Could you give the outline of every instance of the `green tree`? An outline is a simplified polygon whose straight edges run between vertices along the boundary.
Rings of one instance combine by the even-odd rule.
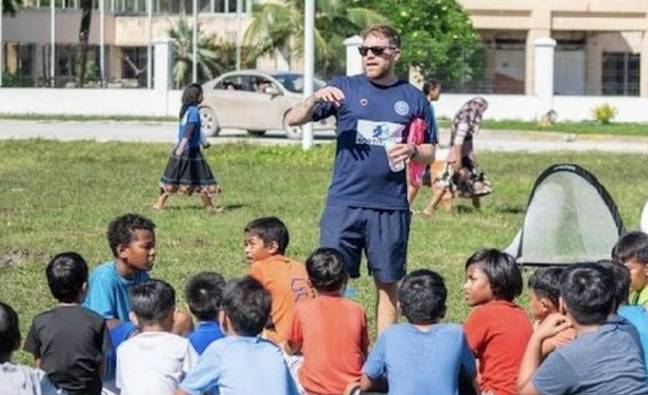
[[[387,22],[387,18],[375,11],[368,8],[357,6],[350,6],[349,1],[339,0],[317,0],[316,9],[314,38],[316,62],[316,72],[324,77],[344,70],[345,58],[343,41],[350,36],[358,34],[365,28],[371,24]],[[251,49],[250,56],[255,58],[264,55],[274,55],[278,50],[290,65],[294,60],[303,58],[304,14],[304,0],[285,0],[281,3],[271,2],[254,5],[251,24],[245,33],[244,42]]]
[[[14,16],[17,11],[21,8],[23,3],[22,0],[0,0],[4,3],[2,3],[3,7],[3,13],[10,14],[8,15]]]
[[[207,34],[202,31],[198,25],[197,61],[198,81],[204,82],[215,77],[220,74],[233,68],[235,63],[235,47],[230,43],[218,38],[214,35]],[[174,86],[177,90],[190,83],[192,79],[193,48],[192,43],[193,36],[191,24],[187,22],[187,18],[183,16],[180,18],[178,23],[169,30],[169,36],[175,40],[174,51],[174,55],[175,63],[173,69],[173,76]]]
[[[402,54],[398,66],[398,74],[406,78],[410,67],[416,67],[425,79],[435,78],[447,83],[455,84],[472,79],[475,74],[472,65],[479,57],[478,48],[479,36],[473,27],[470,18],[461,5],[455,0],[354,0],[353,3],[362,6],[369,6],[388,17],[391,25],[401,34]]]

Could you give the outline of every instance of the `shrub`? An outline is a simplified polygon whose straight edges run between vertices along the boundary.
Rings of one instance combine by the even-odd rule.
[[[609,124],[614,117],[616,116],[617,112],[616,108],[607,103],[602,104],[597,106],[593,109],[593,114],[596,121],[602,124]]]

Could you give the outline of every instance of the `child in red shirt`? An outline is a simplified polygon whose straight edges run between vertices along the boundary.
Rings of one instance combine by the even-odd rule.
[[[473,308],[464,326],[469,345],[478,360],[479,370],[479,386],[482,394],[506,395],[515,395],[517,388],[516,382],[521,361],[528,341],[532,333],[532,326],[524,310],[512,301],[521,294],[523,286],[522,277],[513,258],[507,254],[495,249],[484,249],[473,254],[466,262],[466,281],[463,288],[466,302]]]
[[[325,395],[342,394],[348,385],[360,379],[363,364],[367,355],[368,341],[367,322],[363,306],[342,297],[348,278],[341,253],[334,248],[319,248],[306,260],[306,267],[310,281],[316,290],[318,296],[314,299],[306,300],[296,305],[293,324],[286,346],[286,353],[293,354],[301,351],[303,355],[303,364],[298,372],[299,381],[306,392],[311,395]]]

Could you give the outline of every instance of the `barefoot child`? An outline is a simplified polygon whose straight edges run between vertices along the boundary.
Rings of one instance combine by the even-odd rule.
[[[201,126],[201,120],[198,105],[203,101],[203,91],[200,84],[190,84],[184,91],[182,97],[182,106],[179,115],[180,119],[178,141],[170,157],[160,183],[160,194],[152,208],[162,211],[170,195],[177,192],[190,195],[194,192],[199,192],[205,209],[213,210],[212,196],[220,190],[206,160],[203,156],[200,148],[202,139]]]

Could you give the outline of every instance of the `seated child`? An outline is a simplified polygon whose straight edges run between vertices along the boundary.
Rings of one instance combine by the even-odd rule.
[[[614,311],[616,316],[613,314],[609,321],[618,321],[622,328],[629,326],[628,330],[633,337],[637,340],[643,351],[644,359],[648,353],[648,313],[643,305],[628,305],[627,302],[629,293],[630,279],[630,272],[624,265],[615,261],[604,260],[597,262],[597,265],[609,270],[613,275],[615,291],[615,307]]]
[[[67,393],[59,390],[50,382],[45,372],[39,369],[35,369],[25,366],[13,364],[11,361],[11,356],[13,352],[19,349],[21,340],[18,315],[12,307],[0,301],[0,394],[23,395],[62,395]]]
[[[479,385],[482,393],[491,392],[497,395],[516,395],[516,383],[520,362],[529,338],[533,330],[525,311],[512,301],[520,295],[523,287],[522,276],[513,258],[507,254],[495,249],[484,249],[473,254],[465,263],[466,281],[463,288],[466,301],[473,308],[464,325],[464,329],[469,345],[479,362]]]
[[[534,318],[534,328],[535,330],[548,315],[559,312],[560,284],[560,278],[563,272],[563,268],[555,267],[536,269],[528,280],[528,291],[530,304]],[[570,327],[564,331],[551,338],[545,340],[542,345],[542,351],[544,357],[558,347],[566,344],[575,338],[575,331]]]
[[[630,272],[631,281],[630,288],[629,305],[642,305],[648,308],[648,234],[638,231],[626,233],[618,240],[612,251],[612,255],[613,259],[625,265]]]
[[[258,336],[268,321],[271,307],[270,295],[256,279],[249,277],[230,280],[224,289],[219,321],[227,337],[209,345],[200,358],[198,363],[182,382],[176,395],[201,395],[207,392],[211,394],[220,391],[220,395],[250,395],[269,394],[296,395],[297,391],[283,358],[281,350],[273,343]]]
[[[151,220],[137,214],[127,214],[114,219],[110,224],[107,233],[108,243],[113,255],[113,260],[103,263],[93,270],[90,277],[89,290],[84,305],[102,315],[107,321],[108,327],[111,329],[124,322],[130,323],[130,304],[128,294],[130,289],[149,280],[150,277],[148,273],[153,267],[156,254],[155,245],[155,225]]]
[[[41,313],[35,316],[25,342],[24,349],[35,357],[37,366],[46,372],[50,380],[58,387],[74,394],[100,395],[102,390],[101,369],[104,355],[110,348],[109,334],[104,319],[98,314],[80,305],[86,292],[88,276],[88,267],[85,261],[78,253],[66,252],[54,256],[47,265],[46,274],[49,289],[59,303],[52,309]]]
[[[268,217],[254,220],[247,225],[244,230],[245,257],[249,265],[248,274],[258,280],[270,293],[272,299],[271,326],[264,331],[264,336],[279,345],[285,342],[293,317],[295,303],[301,300],[313,298],[314,293],[308,281],[308,276],[303,264],[284,256],[289,240],[289,233],[284,223],[276,217]]]
[[[625,394],[641,395],[648,394],[648,380],[641,350],[629,332],[622,327],[617,320],[609,320],[610,313],[614,310],[615,300],[615,287],[612,273],[598,264],[580,264],[568,266],[561,278],[561,297],[567,315],[553,314],[546,318],[532,336],[526,349],[520,369],[518,386],[520,395],[551,394]],[[546,359],[542,362],[541,345],[544,340],[562,331],[572,324],[577,335],[575,340],[551,353]]]
[[[348,278],[341,253],[334,248],[319,248],[313,252],[306,262],[306,267],[310,281],[317,293],[317,298],[302,301],[296,306],[294,320],[285,348],[287,353],[292,355],[300,351],[303,355],[303,364],[298,372],[299,381],[307,393],[326,394],[341,394],[349,384],[360,379],[363,365],[367,354],[368,341],[367,322],[365,312],[362,306],[343,297]]]
[[[142,333],[123,342],[117,350],[117,363],[116,384],[122,395],[144,395],[148,394],[165,395],[173,395],[180,382],[195,364],[199,356],[187,338],[170,333],[173,326],[176,302],[174,289],[167,283],[161,280],[151,280],[133,288],[131,292],[132,320]]]
[[[218,322],[218,314],[222,298],[222,294],[225,283],[224,279],[220,274],[213,272],[203,272],[195,275],[188,282],[185,289],[185,298],[189,306],[191,313],[195,316],[198,321],[197,325],[194,331],[187,336],[192,345],[199,355],[214,341],[224,337]]]
[[[459,380],[463,376],[470,381],[474,380],[476,373],[475,360],[460,325],[439,323],[445,314],[447,290],[442,277],[435,272],[428,270],[418,270],[409,274],[403,279],[398,292],[398,301],[401,312],[407,319],[408,323],[391,325],[380,335],[364,366],[360,386],[363,391],[375,389],[383,376],[387,375],[389,394],[458,394]]]

